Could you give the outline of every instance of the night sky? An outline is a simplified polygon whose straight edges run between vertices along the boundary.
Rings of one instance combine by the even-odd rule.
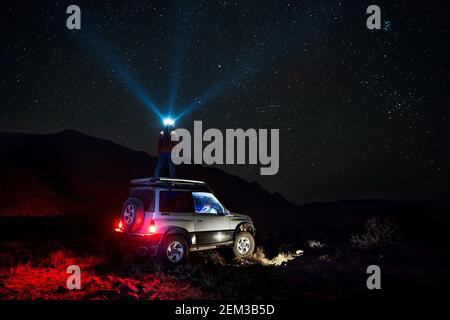
[[[280,128],[280,172],[275,176],[259,176],[259,165],[219,166],[224,170],[260,184],[271,192],[278,192],[294,203],[362,198],[426,199],[438,198],[449,191],[450,145],[448,1],[338,1],[131,1],[13,1],[2,6],[2,35],[0,132],[52,133],[70,128],[133,148],[156,154],[156,139],[162,123],[151,107],[154,103],[164,115],[172,107],[172,115],[179,115],[189,106],[198,105],[178,120],[177,126],[190,129],[194,120],[202,120],[204,128]],[[382,30],[371,31],[366,28],[366,7],[371,4],[380,5],[382,12]],[[82,17],[82,30],[74,31],[66,29],[66,7],[71,4],[80,5]]]

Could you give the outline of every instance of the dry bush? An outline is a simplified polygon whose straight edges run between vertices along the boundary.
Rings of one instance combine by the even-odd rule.
[[[42,260],[42,265],[48,267],[61,268],[65,268],[71,265],[78,265],[85,268],[91,268],[100,265],[104,260],[100,257],[92,256],[80,257],[76,255],[76,254],[69,250],[58,250],[50,253],[46,258]]]
[[[73,253],[67,250],[58,250],[49,254],[49,256],[43,261],[46,266],[55,267],[61,267],[68,266],[74,264],[75,264],[75,260],[73,257]]]
[[[207,250],[202,252],[203,251],[198,252],[198,256],[202,258],[203,259],[203,263],[207,264],[211,264],[223,266],[229,265],[228,264],[225,257],[217,250]],[[230,248],[226,248],[227,250],[231,252]],[[222,251],[222,253],[227,253],[223,251]]]
[[[286,252],[288,253],[282,252],[278,253],[278,255],[271,259],[267,257],[262,247],[258,247],[254,254],[253,255],[250,260],[258,263],[265,266],[280,266],[285,264],[290,261],[295,259],[303,254],[303,250],[298,250],[297,249],[295,253]]]
[[[392,221],[386,218],[382,218],[378,216],[377,217],[373,217],[368,220],[365,225],[365,232],[361,235],[354,235],[350,238],[350,242],[355,246],[364,249],[379,249],[398,244],[400,239],[400,237],[397,225]]]
[[[317,240],[308,240],[308,244],[310,248],[315,249],[320,249],[326,246],[326,245]]]

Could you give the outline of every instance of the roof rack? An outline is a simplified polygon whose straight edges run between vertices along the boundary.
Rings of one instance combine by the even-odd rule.
[[[131,180],[131,184],[137,185],[156,186],[161,185],[165,186],[170,185],[168,186],[172,186],[199,185],[206,185],[205,182],[201,181],[182,179],[165,178],[155,177],[151,177],[147,178],[135,179]]]

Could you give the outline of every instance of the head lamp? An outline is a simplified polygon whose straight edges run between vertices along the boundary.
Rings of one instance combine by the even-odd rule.
[[[174,124],[174,120],[171,118],[165,118],[163,121],[164,126],[173,126]]]

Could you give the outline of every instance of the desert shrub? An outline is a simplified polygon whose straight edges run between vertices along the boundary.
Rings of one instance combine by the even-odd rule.
[[[43,261],[45,266],[56,267],[62,267],[70,265],[75,264],[75,260],[73,257],[73,253],[67,250],[56,250],[58,251],[51,252],[47,258]]]
[[[103,261],[102,257],[92,256],[86,256],[82,257],[78,256],[73,252],[69,250],[63,249],[51,252],[47,257],[42,260],[41,264],[46,267],[65,268],[70,265],[78,265],[85,268],[91,268],[100,265]]]
[[[225,250],[229,251],[230,254],[231,252],[230,248],[225,248],[224,250],[219,252],[218,250],[207,250],[202,252],[202,251],[198,252],[198,256],[202,258],[204,264],[208,264],[219,265],[223,266],[227,265],[227,260],[224,256],[224,254],[229,253],[225,251]]]
[[[326,246],[324,245],[326,244],[324,244],[317,240],[308,240],[308,246],[313,249],[320,249]]]
[[[258,247],[254,253],[251,258],[244,262],[247,264],[250,263],[256,263],[265,266],[279,266],[284,265],[290,261],[295,259],[303,254],[303,250],[296,250],[295,253],[289,252],[279,252],[276,256],[272,258],[268,258],[265,253],[263,247]]]
[[[382,218],[378,216],[370,218],[365,225],[365,232],[361,235],[353,235],[350,239],[350,241],[353,245],[362,249],[372,250],[373,249],[381,249],[398,244],[400,239],[400,237],[397,225],[392,221],[386,218]]]

